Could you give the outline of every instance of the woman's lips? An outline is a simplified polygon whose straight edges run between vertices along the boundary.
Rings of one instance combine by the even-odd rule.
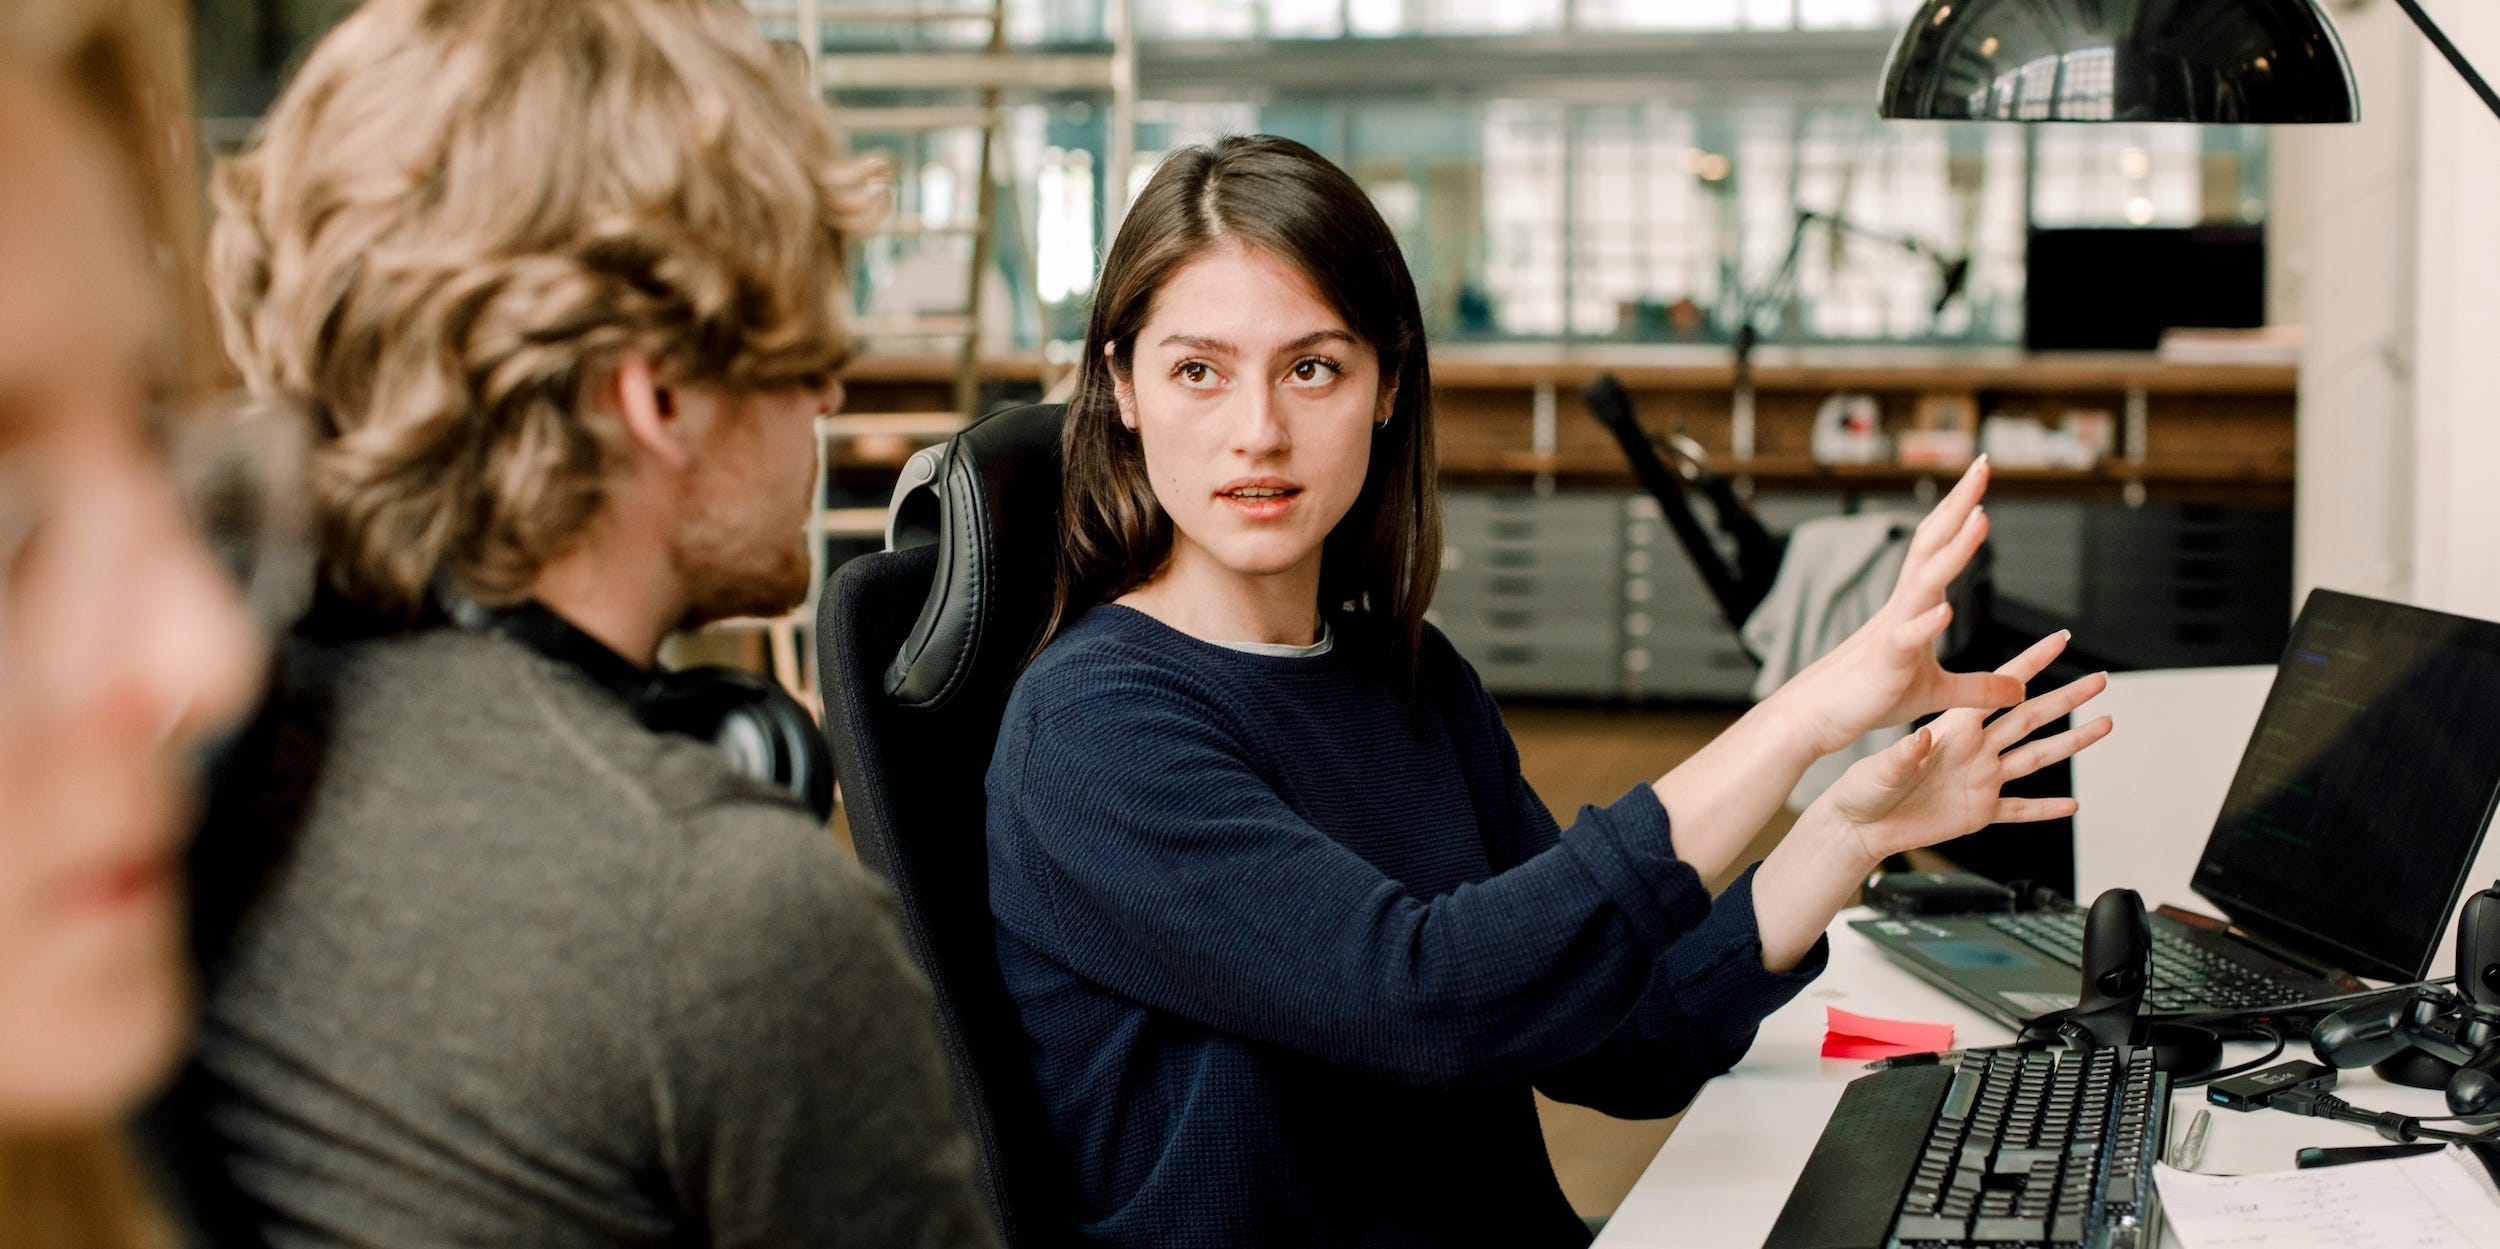
[[[1228,483],[1216,493],[1217,499],[1238,514],[1254,519],[1273,519],[1287,514],[1301,492],[1301,488],[1282,479],[1260,478],[1242,480]]]
[[[165,863],[148,859],[88,876],[70,889],[67,899],[74,911],[83,914],[115,914],[155,904],[170,893],[171,872]]]
[[[177,850],[163,838],[135,836],[123,839],[119,851],[105,852],[102,847],[82,864],[57,877],[54,896],[69,914],[80,918],[109,919],[153,910],[171,899],[175,886]]]

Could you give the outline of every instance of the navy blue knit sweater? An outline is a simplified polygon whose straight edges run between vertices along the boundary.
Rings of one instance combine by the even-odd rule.
[[[1821,969],[1823,946],[1794,974],[1762,969],[1748,876],[1713,903],[1693,871],[1674,857],[1665,814],[1647,784],[1561,830],[1521,777],[1515,748],[1475,674],[1436,631],[1426,631],[1419,714],[1410,717],[1383,676],[1348,645],[1314,658],[1248,654],[1200,642],[1126,607],[1089,611],[1027,671],[1014,692],[988,779],[991,885],[1002,971],[1020,1012],[1034,1073],[1092,1241],[1108,1245],[1584,1245],[1588,1235],[1560,1192],[1545,1154],[1529,1089],[1626,1117],[1672,1114],[1746,1050],[1760,1021]]]

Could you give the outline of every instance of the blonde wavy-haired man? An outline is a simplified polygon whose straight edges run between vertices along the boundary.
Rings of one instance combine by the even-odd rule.
[[[814,419],[837,403],[845,351],[843,246],[869,202],[869,177],[736,8],[689,0],[370,0],[314,49],[247,152],[219,171],[210,267],[227,346],[252,389],[307,412],[327,607],[282,657],[262,785],[213,842],[202,890],[207,994],[202,1043],[184,1092],[259,1238],[288,1245],[943,1245],[988,1243],[939,1066],[928,997],[894,931],[889,900],[794,802],[737,775],[702,742],[648,732],[609,687],[502,637],[427,624],[434,600],[540,608],[636,668],[680,625],[787,608],[804,592]]]

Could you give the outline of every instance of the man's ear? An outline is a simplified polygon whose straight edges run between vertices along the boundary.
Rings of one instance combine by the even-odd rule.
[[[680,441],[679,417],[682,409],[668,389],[660,385],[650,360],[637,355],[624,358],[615,369],[610,386],[610,397],[636,451],[671,471],[681,469],[688,463],[688,452]]]

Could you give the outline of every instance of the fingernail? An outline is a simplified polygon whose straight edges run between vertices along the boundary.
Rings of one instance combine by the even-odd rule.
[[[2069,628],[2059,630],[2058,637],[2062,640],[2071,640],[2072,636],[2072,630]]]

